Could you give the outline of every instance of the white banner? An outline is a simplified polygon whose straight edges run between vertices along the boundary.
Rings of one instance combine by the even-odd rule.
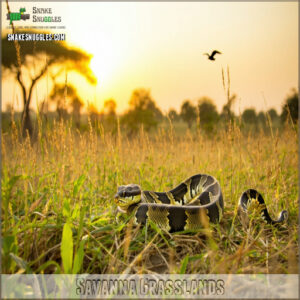
[[[290,274],[286,275],[280,274],[246,274],[202,275],[198,274],[184,275],[107,275],[91,275],[87,274],[71,275],[15,275],[1,275],[1,299],[97,299],[185,299],[257,299],[299,299],[299,279],[297,274]]]

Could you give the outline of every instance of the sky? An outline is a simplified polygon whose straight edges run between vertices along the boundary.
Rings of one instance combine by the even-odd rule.
[[[230,76],[230,91],[238,96],[234,108],[236,113],[242,112],[245,108],[253,107],[258,111],[274,107],[280,114],[283,101],[292,88],[298,88],[298,2],[292,2],[125,2],[33,2],[10,2],[10,11],[18,11],[20,7],[26,7],[26,12],[31,13],[33,6],[40,8],[51,8],[53,16],[61,16],[61,24],[66,28],[62,30],[54,29],[55,33],[66,33],[66,39],[69,44],[83,49],[93,55],[91,67],[98,80],[96,86],[92,86],[78,75],[68,73],[68,81],[76,86],[80,95],[85,102],[94,103],[100,111],[106,99],[112,98],[116,100],[118,113],[128,109],[128,104],[132,91],[137,88],[149,89],[153,98],[164,113],[171,108],[179,110],[183,100],[188,99],[195,103],[203,96],[211,97],[220,112],[227,100],[222,81],[222,68],[227,82],[227,69]],[[2,79],[2,110],[6,107],[8,101],[13,102],[17,109],[21,107],[20,92],[12,76]],[[32,103],[33,106],[40,101],[47,98],[47,91],[52,84],[44,79],[37,84]],[[223,53],[216,56],[216,61],[210,61],[202,54],[215,49]],[[8,27],[6,4],[2,2],[2,29]],[[37,25],[30,20],[26,20],[26,26]]]

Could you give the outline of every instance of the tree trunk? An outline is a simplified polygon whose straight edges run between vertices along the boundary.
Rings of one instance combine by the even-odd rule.
[[[28,134],[30,138],[31,137],[33,132],[31,119],[29,109],[30,108],[26,106],[23,111],[22,116],[22,133],[23,137],[26,137]]]
[[[27,94],[25,86],[21,78],[21,69],[18,70],[16,78],[18,83],[19,83],[21,88],[23,99],[23,104],[24,106],[22,116],[22,133],[23,137],[26,137],[28,133],[31,138],[32,136],[33,130],[32,123],[29,112],[29,108],[31,100],[32,94],[33,89],[37,81],[43,76],[47,69],[54,61],[54,58],[47,63],[41,71],[40,74],[33,78],[29,89]]]

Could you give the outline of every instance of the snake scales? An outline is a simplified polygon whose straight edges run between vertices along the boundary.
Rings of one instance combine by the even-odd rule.
[[[196,230],[204,227],[208,222],[217,223],[221,220],[224,209],[224,203],[221,188],[219,183],[213,176],[205,174],[196,174],[183,182],[173,189],[167,192],[142,191],[138,184],[120,185],[114,199],[118,206],[118,211],[124,213],[134,213],[136,223],[145,225],[148,218],[163,229],[172,232],[187,230]],[[270,224],[275,224],[284,222],[288,217],[288,213],[285,209],[281,212],[277,220],[273,220],[269,214],[262,196],[259,192],[253,189],[248,189],[242,193],[239,199],[239,211],[245,215],[248,215],[248,209],[254,202],[258,208],[261,218]]]

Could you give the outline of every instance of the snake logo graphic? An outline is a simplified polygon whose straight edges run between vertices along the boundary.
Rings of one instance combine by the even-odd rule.
[[[30,14],[25,14],[23,13],[27,10],[24,8],[20,8],[19,12],[9,13],[7,13],[7,20],[10,20],[10,24],[12,24],[12,21],[22,20],[21,19],[25,21],[26,20],[30,18]]]

